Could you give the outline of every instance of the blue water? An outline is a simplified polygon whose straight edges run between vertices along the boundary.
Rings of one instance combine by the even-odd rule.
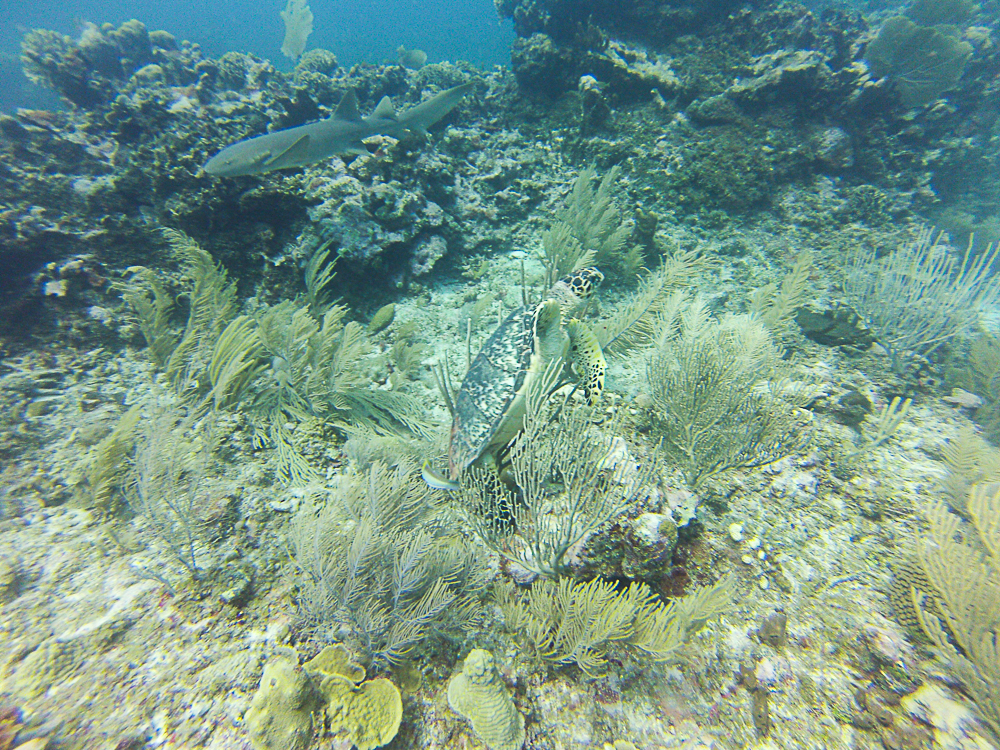
[[[289,70],[292,64],[280,52],[285,29],[279,15],[286,0],[247,0],[220,2],[201,0],[157,0],[139,3],[129,0],[32,0],[0,3],[0,110],[11,112],[15,107],[57,106],[57,98],[25,81],[17,57],[23,32],[32,28],[46,28],[77,36],[80,21],[120,23],[134,17],[152,29],[160,29],[200,44],[207,55],[216,57],[230,50],[249,52],[269,59],[282,69]],[[466,60],[484,67],[508,63],[513,31],[509,23],[500,24],[492,0],[314,0],[309,4],[314,15],[314,28],[307,47],[333,50],[342,65],[393,60],[400,45],[427,51],[429,62]]]

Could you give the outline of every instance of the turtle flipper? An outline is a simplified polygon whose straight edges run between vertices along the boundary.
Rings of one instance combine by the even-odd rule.
[[[586,399],[592,406],[603,391],[607,366],[607,362],[595,333],[584,323],[576,319],[571,319],[566,326],[570,341],[570,362],[581,383]]]
[[[543,369],[551,362],[564,356],[568,345],[567,333],[563,331],[561,308],[558,302],[554,300],[545,300],[536,308],[534,323],[534,351],[540,358],[540,364]]]

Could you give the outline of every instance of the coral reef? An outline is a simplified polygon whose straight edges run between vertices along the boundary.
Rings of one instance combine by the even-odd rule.
[[[709,27],[739,7],[739,3],[701,1],[692,3],[654,2],[623,6],[598,0],[574,3],[557,0],[494,0],[499,16],[513,20],[518,39],[512,48],[512,61],[520,82],[538,81],[552,96],[568,90],[581,75],[592,74],[603,80],[607,72],[615,67],[613,52],[617,39],[657,48],[677,38]],[[637,83],[640,77],[623,65],[624,78],[633,77]],[[544,70],[550,71],[556,75],[543,75]],[[630,47],[628,54],[635,54]]]
[[[116,28],[111,24],[85,24],[78,40],[44,30],[36,30],[24,35],[21,54],[26,74],[33,82],[49,86],[74,105],[90,109],[110,103],[117,95],[120,87],[131,79],[182,86],[193,83],[198,79],[191,68],[201,59],[198,47],[179,42],[166,31],[149,32],[142,22],[133,19]]]
[[[564,104],[518,102],[511,77],[499,71],[481,77],[476,98],[463,103],[428,144],[371,142],[379,157],[329,161],[286,179],[281,175],[223,181],[197,174],[206,156],[239,138],[321,117],[351,88],[366,108],[388,93],[400,106],[469,77],[471,70],[445,65],[338,68],[334,55],[319,49],[308,52],[290,76],[253,57],[230,52],[217,60],[204,57],[196,44],[180,42],[131,20],[119,28],[90,26],[77,40],[39,31],[25,37],[25,65],[28,73],[79,106],[69,113],[22,112],[3,119],[5,215],[13,217],[2,239],[5,258],[20,259],[0,290],[15,319],[44,321],[56,314],[31,275],[50,261],[86,254],[90,267],[83,290],[71,284],[62,306],[77,310],[80,325],[100,329],[80,308],[102,306],[100,289],[89,289],[104,268],[147,263],[146,245],[162,248],[156,225],[179,228],[207,246],[215,258],[238,273],[244,291],[261,282],[277,297],[297,287],[295,268],[327,239],[344,259],[336,287],[349,294],[372,275],[402,289],[451,259],[512,245],[502,228],[525,217],[564,178],[544,176],[556,161],[529,136],[557,131],[582,162],[599,158],[605,142],[646,140],[648,148],[614,147],[631,158],[636,181],[631,195],[656,194],[660,214],[694,212],[708,222],[721,220],[717,210],[754,212],[774,201],[784,186],[851,169],[889,194],[893,215],[951,196],[974,194],[976,203],[993,200],[989,181],[970,180],[970,164],[990,163],[989,115],[993,93],[982,85],[996,65],[996,47],[968,33],[973,59],[949,96],[961,109],[919,112],[912,124],[863,62],[868,30],[859,16],[836,12],[817,15],[790,5],[740,11],[654,2],[621,13],[599,2],[588,8],[534,1],[501,4],[500,13],[517,18],[521,45],[541,36],[555,49],[555,58],[515,51],[515,73],[528,94],[544,86],[572,93]],[[500,120],[484,111],[486,101],[505,104]],[[654,39],[656,44],[641,50],[635,43]],[[697,29],[698,37],[684,36],[683,28]],[[948,14],[970,21],[968,11]],[[920,149],[906,147],[916,134]]]
[[[217,58],[138,22],[84,27],[75,38],[40,30],[25,35],[22,62],[30,78],[61,95],[65,109],[0,114],[0,690],[0,741],[66,748],[409,747],[790,748],[840,750],[996,746],[995,561],[998,384],[995,241],[999,228],[996,3],[914,1],[907,7],[807,7],[791,2],[715,3],[498,0],[517,30],[510,71],[420,60],[340,67],[332,51],[306,50],[292,72],[234,51]],[[449,494],[433,469],[446,461],[449,421],[441,393],[515,308],[533,311],[557,275],[595,261],[607,282],[572,313],[607,360],[604,389],[545,391],[491,474],[464,473],[465,490]],[[469,80],[473,93],[426,136],[369,138],[366,151],[294,169],[222,180],[199,172],[205,158],[231,142],[328,116],[350,90],[368,112],[386,95],[400,111]]]

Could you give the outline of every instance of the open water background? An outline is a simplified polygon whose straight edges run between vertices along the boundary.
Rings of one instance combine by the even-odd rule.
[[[279,69],[290,70],[293,64],[279,52],[285,29],[279,15],[286,0],[160,0],[141,2],[126,0],[5,0],[0,3],[0,110],[10,112],[19,107],[57,107],[58,99],[49,92],[39,90],[24,78],[18,58],[22,33],[33,28],[47,28],[77,37],[82,21],[119,24],[134,17],[151,29],[164,29],[178,38],[199,43],[208,56],[217,57],[228,51],[249,52],[271,60]],[[492,0],[310,0],[314,29],[307,48],[323,48],[333,51],[342,65],[395,59],[399,45],[426,50],[429,62],[467,60],[485,68],[509,63],[509,46],[514,37],[510,22],[499,22]]]

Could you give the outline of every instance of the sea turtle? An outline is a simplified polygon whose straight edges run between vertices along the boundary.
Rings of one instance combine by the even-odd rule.
[[[449,455],[449,479],[437,476],[425,466],[424,477],[434,487],[457,490],[460,474],[470,466],[498,466],[507,446],[523,427],[527,389],[555,363],[562,361],[565,367],[557,385],[576,379],[591,403],[603,390],[606,362],[596,336],[583,322],[569,316],[603,281],[603,274],[595,268],[585,268],[559,280],[540,303],[519,308],[510,314],[487,340],[471,365],[452,404],[453,414]]]

